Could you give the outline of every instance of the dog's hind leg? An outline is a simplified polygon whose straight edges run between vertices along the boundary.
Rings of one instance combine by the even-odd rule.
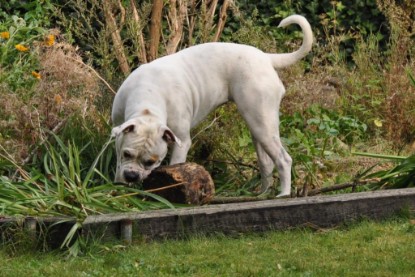
[[[273,186],[273,170],[275,166],[273,161],[263,148],[260,143],[259,144],[253,136],[252,135],[252,139],[256,150],[258,161],[258,163],[261,175],[261,188],[260,192],[263,193],[267,193]]]
[[[277,160],[277,167],[279,174],[281,185],[281,192],[276,196],[279,197],[290,196],[291,192],[291,177],[292,159],[290,156],[283,147],[281,143],[280,141],[277,147],[279,149],[279,153],[280,157]],[[278,140],[280,140],[279,137]]]
[[[274,161],[274,163],[277,167],[278,172],[281,186],[281,190],[277,197],[289,196],[291,193],[291,173],[292,159],[283,147],[280,138],[278,134],[278,128],[275,135],[268,135],[262,134],[262,137],[258,141],[259,146],[260,144],[259,150],[261,147],[263,152],[265,152],[271,161]],[[265,186],[268,184],[269,176],[261,177],[266,179],[262,181],[262,189],[269,189]],[[255,137],[258,137],[256,133]],[[263,156],[262,154],[257,156]]]
[[[277,88],[280,94],[276,94],[274,86],[260,86],[267,82],[253,82],[251,87],[245,84],[245,87],[238,87],[241,91],[234,100],[242,116],[245,120],[255,141],[262,176],[262,190],[267,190],[271,183],[270,179],[272,173],[271,164],[276,165],[279,175],[281,186],[281,190],[277,197],[288,196],[291,192],[291,173],[292,159],[283,147],[281,141],[279,133],[279,107],[281,96],[284,92],[284,88],[281,83]]]
[[[292,159],[283,147],[279,135],[277,120],[263,121],[252,120],[251,117],[245,114],[245,118],[249,126],[255,126],[254,128],[250,127],[253,138],[254,138],[261,171],[262,192],[266,192],[272,184],[272,171],[274,166],[276,164],[281,185],[281,190],[277,197],[289,196],[291,193],[291,173]],[[270,124],[269,121],[275,121]],[[274,128],[270,127],[274,125]]]

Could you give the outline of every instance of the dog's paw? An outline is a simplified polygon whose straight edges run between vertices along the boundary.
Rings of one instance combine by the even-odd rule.
[[[276,196],[276,198],[281,198],[279,199],[284,198],[291,198],[291,193],[289,192],[287,193],[281,193]]]

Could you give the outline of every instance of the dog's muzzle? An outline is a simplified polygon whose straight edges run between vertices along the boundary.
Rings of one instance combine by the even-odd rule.
[[[150,170],[146,170],[142,172],[138,171],[130,170],[125,170],[123,173],[124,180],[128,183],[133,183],[141,181],[145,179],[151,172]]]
[[[126,171],[128,170],[124,171],[123,176],[124,174],[124,178],[126,182],[131,183],[136,182],[140,180],[140,174],[136,171]]]

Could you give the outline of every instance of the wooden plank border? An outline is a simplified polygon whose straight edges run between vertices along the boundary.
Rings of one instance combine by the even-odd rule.
[[[328,196],[318,196],[290,199],[278,199],[253,202],[223,204],[165,210],[150,211],[135,213],[123,213],[89,216],[83,223],[83,227],[80,235],[104,238],[120,238],[127,243],[131,243],[133,237],[138,236],[151,239],[183,237],[192,234],[203,234],[220,233],[229,234],[249,232],[260,232],[270,230],[278,230],[304,226],[311,226],[315,228],[324,228],[329,227],[363,218],[378,220],[392,216],[403,211],[415,211],[415,188],[356,193]],[[59,245],[75,222],[75,219],[66,218],[66,223],[55,225],[49,229],[48,240],[52,245]],[[38,225],[49,226],[63,218],[35,218]],[[9,217],[0,218],[0,231],[15,220]],[[33,218],[26,219],[26,228],[35,234]]]
[[[377,220],[389,217],[405,210],[415,210],[415,188],[407,189],[354,193],[330,196],[318,196],[302,198],[269,200],[254,202],[225,204],[169,210],[150,211],[139,213],[111,214],[88,217],[84,223],[84,227],[92,231],[97,226],[105,227],[107,234],[114,235],[118,227],[113,223],[127,220],[133,222],[133,233],[149,238],[178,237],[195,234],[223,233],[228,234],[246,232],[253,232],[284,229],[305,226],[312,226],[321,228],[330,227],[343,223],[363,218],[373,219]]]

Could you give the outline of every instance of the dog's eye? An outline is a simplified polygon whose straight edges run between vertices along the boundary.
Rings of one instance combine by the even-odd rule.
[[[145,167],[149,167],[153,166],[156,162],[155,160],[147,160],[143,162],[143,164]]]
[[[128,151],[124,151],[123,154],[124,158],[129,159],[133,157],[131,153]]]

